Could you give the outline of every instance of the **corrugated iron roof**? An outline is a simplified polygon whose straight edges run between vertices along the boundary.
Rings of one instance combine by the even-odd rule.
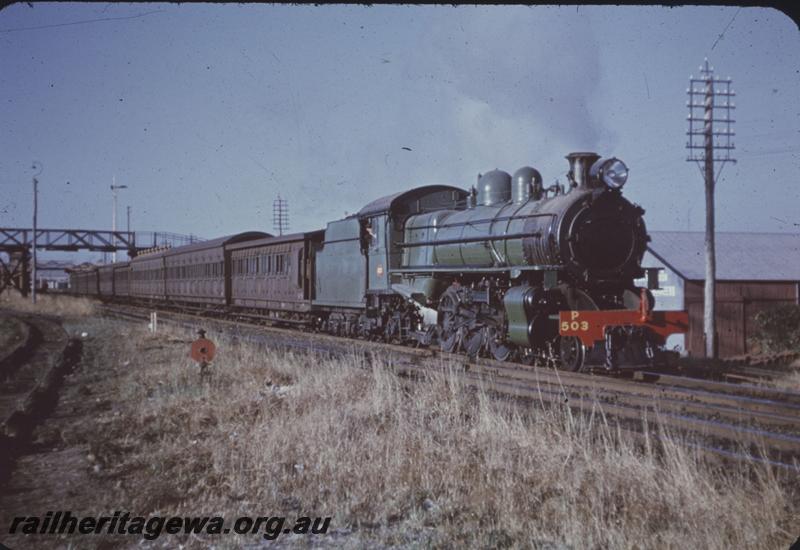
[[[800,234],[792,233],[763,233],[717,232],[715,241],[717,280],[728,280],[800,281]],[[652,240],[648,246],[648,250],[685,278],[691,280],[705,280],[705,232],[649,231]]]

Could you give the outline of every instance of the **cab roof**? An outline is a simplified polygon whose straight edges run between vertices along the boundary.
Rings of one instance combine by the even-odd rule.
[[[385,196],[371,202],[362,208],[356,215],[361,218],[389,212],[395,210],[398,206],[412,202],[426,195],[443,191],[452,191],[456,194],[457,200],[461,201],[465,200],[468,194],[465,190],[454,186],[437,184],[418,187],[413,189],[399,192],[391,195]]]

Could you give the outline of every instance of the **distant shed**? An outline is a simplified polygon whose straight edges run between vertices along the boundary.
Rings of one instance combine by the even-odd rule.
[[[748,338],[753,335],[755,314],[776,305],[800,303],[800,234],[717,232],[716,237],[716,263],[717,270],[716,307],[719,357],[726,357],[744,354],[749,351]],[[689,314],[689,334],[671,336],[666,344],[671,348],[676,347],[692,356],[704,357],[703,321],[705,268],[705,232],[680,232],[650,231],[651,240],[643,261],[645,267],[664,267],[659,276],[661,290],[654,291],[657,309],[674,310],[687,310]],[[644,279],[637,283],[644,286]]]

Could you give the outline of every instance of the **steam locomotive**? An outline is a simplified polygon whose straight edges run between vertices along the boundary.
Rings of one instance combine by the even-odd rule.
[[[623,161],[590,153],[570,153],[567,187],[556,184],[545,189],[539,171],[524,166],[512,176],[498,169],[479,176],[477,184],[468,190],[446,185],[423,186],[377,199],[349,217],[328,223],[326,229],[277,237],[261,232],[249,232],[140,255],[127,262],[70,272],[72,290],[79,294],[96,295],[103,299],[163,305],[210,314],[251,318],[347,336],[426,346],[439,345],[443,351],[530,363],[543,360],[574,372],[594,363],[613,369],[625,364],[657,363],[665,359],[665,337],[688,329],[687,313],[655,311],[651,288],[657,288],[657,273],[640,267],[648,240],[642,209],[621,195],[629,172]],[[637,287],[634,281],[647,273],[648,288]]]

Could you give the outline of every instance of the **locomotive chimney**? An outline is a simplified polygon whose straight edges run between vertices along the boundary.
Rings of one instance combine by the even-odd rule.
[[[593,163],[601,157],[593,152],[574,152],[564,157],[568,160],[570,167],[568,177],[573,187],[584,188],[589,187],[589,171]]]

